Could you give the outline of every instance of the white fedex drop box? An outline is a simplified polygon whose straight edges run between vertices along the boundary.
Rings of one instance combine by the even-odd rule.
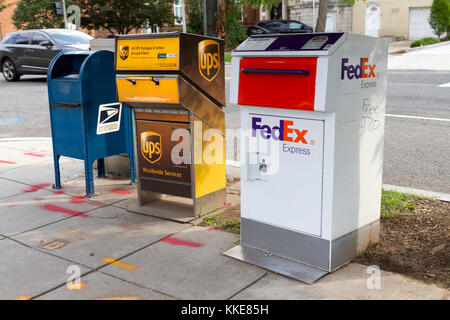
[[[349,33],[315,33],[311,34],[283,34],[251,36],[233,51],[230,102],[240,108],[241,124],[241,244],[229,250],[225,254],[309,283],[347,263],[372,241],[378,241],[381,198],[387,66],[387,42],[381,39]]]

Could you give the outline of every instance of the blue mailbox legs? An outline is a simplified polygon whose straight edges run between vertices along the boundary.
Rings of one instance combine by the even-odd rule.
[[[134,183],[135,185],[135,164],[134,153],[132,152],[129,153],[130,163],[130,176],[132,186]]]
[[[93,162],[92,162],[87,159],[84,161],[85,173],[85,177],[86,193],[86,197],[89,198],[95,195],[94,185],[93,168]]]
[[[60,171],[59,163],[60,155],[58,155],[54,153],[54,163],[55,179],[55,183],[53,187],[55,189],[61,189]]]
[[[104,177],[106,176],[105,169],[105,162],[103,158],[102,159],[98,159],[97,162],[98,173],[98,177]]]
[[[95,195],[94,181],[93,168],[93,162],[86,160],[84,161],[85,177],[86,193],[86,197],[89,198]],[[54,154],[54,161],[55,183],[53,186],[54,189],[61,189],[60,167],[59,164],[60,155]],[[130,151],[129,155],[130,159],[130,174],[131,184],[135,184],[135,172],[134,153]],[[98,177],[106,177],[105,163],[104,158],[97,160]]]

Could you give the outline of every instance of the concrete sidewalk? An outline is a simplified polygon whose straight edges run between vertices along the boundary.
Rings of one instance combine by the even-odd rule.
[[[374,276],[366,266],[351,263],[317,281],[311,286],[222,255],[227,250],[236,245],[239,239],[238,235],[198,226],[201,219],[195,219],[185,223],[128,211],[130,202],[136,201],[136,187],[130,185],[128,180],[115,177],[96,179],[95,184],[97,196],[90,199],[83,198],[84,187],[83,166],[81,160],[63,159],[61,165],[63,188],[61,192],[53,190],[53,167],[50,140],[0,142],[0,253],[0,299],[449,299],[449,291],[433,285],[428,285],[397,274],[381,271],[380,278],[373,282]],[[67,287],[65,282],[79,271],[81,275],[80,288]],[[225,207],[239,203],[239,196],[231,190]]]

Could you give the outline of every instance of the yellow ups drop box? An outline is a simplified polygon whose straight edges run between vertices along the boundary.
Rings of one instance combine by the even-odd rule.
[[[135,120],[135,141],[138,163],[138,198],[140,206],[151,206],[151,202],[160,198],[163,194],[193,199],[192,216],[202,215],[223,206],[225,202],[226,175],[225,170],[225,117],[222,109],[225,105],[224,50],[224,40],[183,33],[161,33],[157,34],[123,35],[116,36],[116,77],[118,100],[133,108]]]

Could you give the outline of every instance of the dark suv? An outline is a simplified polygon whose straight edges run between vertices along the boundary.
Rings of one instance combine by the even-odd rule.
[[[20,76],[26,74],[46,74],[50,63],[56,54],[66,49],[77,50],[89,50],[89,40],[94,38],[80,31],[61,29],[46,29],[44,30],[30,30],[14,32],[7,35],[0,43],[0,64],[3,75],[7,81],[15,81],[19,80]]]
[[[249,27],[247,31],[247,35],[254,34],[262,34],[285,33],[313,33],[313,28],[298,21],[292,20],[267,20],[265,21],[260,21],[256,23],[254,27]]]

